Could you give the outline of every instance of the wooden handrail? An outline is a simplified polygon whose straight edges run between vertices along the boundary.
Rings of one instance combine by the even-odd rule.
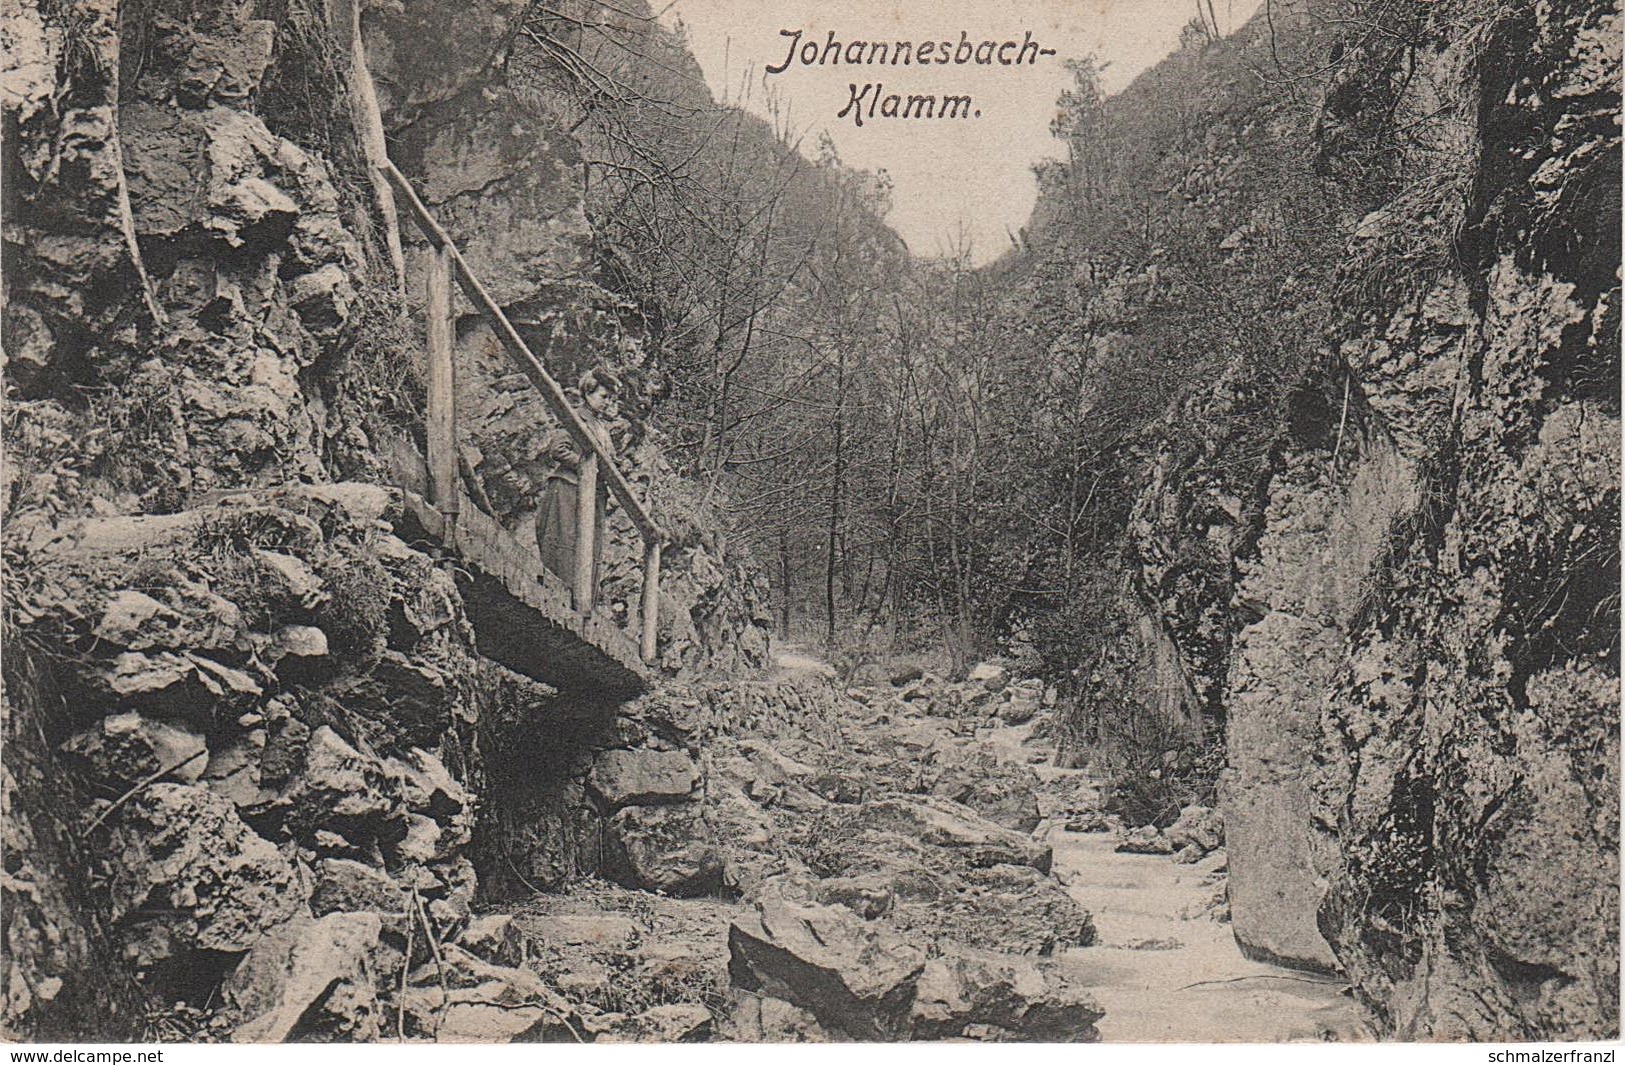
[[[501,342],[584,453],[578,489],[577,550],[572,585],[576,611],[591,614],[595,600],[596,508],[591,502],[596,493],[596,477],[603,477],[645,542],[640,610],[640,653],[649,664],[656,662],[662,533],[598,436],[590,431],[569,402],[565,392],[527,345],[466,262],[456,245],[419,198],[410,183],[388,157],[378,153],[373,168],[398,189],[416,223],[434,247],[428,278],[427,326],[430,355],[429,463],[433,502],[455,523],[457,511],[455,441],[455,390],[450,275],[454,273],[464,291],[487,320]]]
[[[378,162],[378,168],[397,188],[419,227],[434,246],[448,254],[464,291],[484,316],[521,370],[538,390],[554,414],[583,450],[598,457],[600,474],[625,510],[647,546],[660,544],[666,538],[615,463],[609,451],[586,426],[569,402],[564,390],[524,342],[509,320],[484,287],[449,236],[419,198],[409,181],[388,158]]]

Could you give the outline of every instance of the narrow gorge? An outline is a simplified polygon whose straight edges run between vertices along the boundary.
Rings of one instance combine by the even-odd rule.
[[[1276,0],[1227,37],[1197,18],[1176,52],[1109,97],[1091,60],[1076,57],[1030,221],[995,260],[913,254],[885,223],[892,185],[713,97],[682,31],[642,3],[593,0],[0,0],[4,71],[3,729],[0,1032],[13,1041],[386,1042],[1589,1040],[1619,1037],[1620,29],[1617,4],[1584,0]],[[543,563],[564,453],[581,500],[574,573]]]

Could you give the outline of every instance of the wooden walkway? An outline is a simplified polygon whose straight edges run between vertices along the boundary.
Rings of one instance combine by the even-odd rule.
[[[657,655],[661,558],[665,535],[609,451],[571,404],[564,390],[529,347],[409,181],[389,158],[379,106],[361,35],[359,0],[341,0],[334,16],[350,35],[350,102],[367,159],[396,279],[403,294],[409,286],[399,216],[409,217],[428,243],[423,282],[427,366],[426,453],[418,456],[426,468],[397,478],[397,484],[427,486],[423,493],[405,490],[401,532],[457,557],[461,567],[458,579],[482,655],[557,688],[613,697],[629,696],[647,688]],[[560,426],[570,433],[583,457],[579,470],[574,578],[567,584],[544,572],[535,544],[521,541],[468,501],[458,475],[455,343],[459,289],[474,314],[483,318],[516,366],[534,386]],[[643,540],[642,582],[637,611],[637,636],[629,636],[597,607],[597,496],[601,490],[612,495]]]
[[[401,512],[396,518],[397,533],[409,540],[425,541],[459,560],[455,575],[481,654],[514,671],[564,691],[621,701],[648,689],[652,671],[641,661],[637,642],[604,613],[586,614],[572,609],[572,593],[563,581],[542,569],[534,547],[511,534],[494,519],[470,504],[461,508],[454,523],[416,492],[403,491]]]

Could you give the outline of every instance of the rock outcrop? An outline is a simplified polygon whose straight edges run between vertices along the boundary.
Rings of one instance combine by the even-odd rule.
[[[351,29],[359,26],[397,158],[517,319],[548,324],[531,337],[565,378],[591,363],[637,364],[637,345],[616,320],[617,300],[594,285],[577,150],[555,113],[506,87],[492,51],[525,7],[510,3],[263,7],[229,0],[198,5],[12,4],[3,11],[7,64],[5,586],[5,831],[7,927],[0,995],[8,1035],[127,1038],[156,1023],[168,1035],[213,1037],[367,1039],[404,1016],[412,1037],[570,1035],[519,976],[481,972],[450,1009],[421,1011],[418,965],[470,925],[477,811],[511,767],[484,742],[551,710],[603,725],[614,707],[572,706],[480,659],[450,566],[405,541],[401,499],[385,486],[421,488],[422,350],[416,244],[397,278],[386,233],[411,222],[382,216],[363,148],[368,117],[355,109]],[[759,664],[768,644],[763,589],[745,560],[691,523],[670,546],[661,644],[669,670]],[[460,330],[469,475],[508,521],[538,487],[534,462],[506,495],[480,448],[509,435],[521,451],[547,423],[539,403],[494,372],[488,336],[470,318]],[[626,821],[675,816],[697,774],[665,764],[588,796],[583,772],[563,764],[536,801],[601,859],[600,837],[620,809]],[[640,580],[629,528],[617,514],[608,559],[607,613],[628,622]],[[624,428],[637,480],[683,488],[644,429],[650,409],[634,398]],[[651,1015],[625,1031],[687,1031],[680,1016]],[[142,982],[164,1016],[143,1015],[134,979]],[[720,860],[707,852],[698,884],[720,878]],[[334,959],[310,945],[343,941]]]
[[[1143,707],[1142,728],[1184,733],[1183,744],[1223,735],[1228,764],[1219,782],[1235,936],[1252,956],[1346,974],[1393,1034],[1410,1039],[1608,1038],[1618,1032],[1619,242],[1618,188],[1619,17],[1615,4],[1498,5],[1463,1],[1407,24],[1415,45],[1403,83],[1388,81],[1382,50],[1331,43],[1291,5],[1277,5],[1267,39],[1256,23],[1232,41],[1179,58],[1218,75],[1247,49],[1334,58],[1325,97],[1306,115],[1274,95],[1238,90],[1189,144],[1172,134],[1168,216],[1205,218],[1218,268],[1257,285],[1270,269],[1318,315],[1292,338],[1307,354],[1266,365],[1295,374],[1276,415],[1259,414],[1258,351],[1238,339],[1214,380],[1170,415],[1150,456],[1128,529],[1134,561],[1117,608],[1122,636],[1084,685],[1071,727],[1083,734],[1117,705]],[[1325,194],[1338,266],[1310,298],[1317,259],[1271,249],[1266,235]],[[1312,164],[1324,185],[1259,187],[1255,167],[1296,154]],[[1124,122],[1153,122],[1159,73],[1119,97]],[[1373,161],[1392,122],[1410,137],[1391,185]],[[1148,832],[1136,845],[1173,847],[1164,833]],[[1304,246],[1329,234],[1303,226]],[[1132,304],[1150,317],[1153,297]]]

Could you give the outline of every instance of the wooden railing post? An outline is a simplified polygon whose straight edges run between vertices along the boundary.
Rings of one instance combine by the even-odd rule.
[[[428,275],[429,394],[427,427],[432,504],[450,519],[455,519],[459,499],[455,429],[454,326],[451,279],[454,275],[462,290],[583,452],[577,488],[577,546],[572,584],[576,611],[590,615],[596,599],[597,497],[600,477],[644,539],[644,577],[640,608],[642,658],[651,664],[655,661],[659,614],[662,531],[608,451],[606,442],[591,431],[572,407],[564,391],[527,345],[402,173],[380,152],[373,163],[379,174],[399,192],[402,201],[433,248]]]
[[[598,457],[592,454],[586,454],[579,465],[576,507],[576,519],[577,525],[573,588],[575,610],[583,614],[590,614],[594,603],[596,588],[595,576],[597,517]]]
[[[662,544],[658,538],[649,538],[645,543],[640,611],[641,635],[641,656],[646,663],[653,664],[656,659],[660,593],[659,588]]]
[[[458,510],[456,433],[455,426],[455,386],[451,259],[449,248],[443,245],[435,247],[428,262],[426,303],[428,363],[426,433],[431,503],[445,516],[452,519]]]

